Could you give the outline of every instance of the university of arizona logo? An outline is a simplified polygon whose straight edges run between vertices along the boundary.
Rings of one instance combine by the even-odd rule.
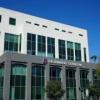
[[[43,59],[43,64],[47,64],[48,62],[46,58]]]

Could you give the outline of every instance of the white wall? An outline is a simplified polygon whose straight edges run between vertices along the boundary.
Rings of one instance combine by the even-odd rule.
[[[22,48],[21,53],[22,53],[26,54],[27,52],[27,34],[28,32],[31,33],[38,35],[46,36],[47,37],[51,37],[55,38],[55,44],[56,58],[58,58],[58,39],[60,39],[73,42],[75,43],[76,42],[81,44],[82,57],[82,61],[84,61],[84,55],[83,48],[85,47],[87,51],[86,50],[87,54],[87,60],[89,63],[89,55],[88,46],[87,31],[83,29],[78,28],[71,26],[55,22],[44,19],[29,15],[25,14],[10,10],[4,8],[0,8],[0,15],[2,15],[2,22],[0,24],[0,33],[1,31],[0,38],[0,42],[3,46],[1,46],[0,47],[0,55],[2,55],[4,50],[4,40],[4,36],[5,32],[11,33],[14,34],[18,34],[22,33]],[[16,26],[9,25],[9,17],[16,18]],[[36,23],[40,24],[40,26],[35,26],[34,23]],[[45,25],[49,28],[46,28],[42,27],[42,25]],[[26,23],[26,21],[28,21],[32,23],[30,24]],[[58,28],[60,30],[58,31],[53,29]],[[62,32],[61,30],[66,30],[66,32]],[[72,34],[68,33],[69,30],[70,32],[71,30]],[[81,34],[84,36],[79,36],[79,34]]]

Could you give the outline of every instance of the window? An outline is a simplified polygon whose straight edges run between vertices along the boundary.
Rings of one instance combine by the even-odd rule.
[[[39,24],[35,23],[34,24],[34,25],[39,26]]]
[[[81,61],[81,44],[77,43],[75,43],[75,60],[77,61]]]
[[[31,22],[27,21],[26,22],[26,23],[31,24]]]
[[[63,40],[58,40],[59,42],[59,58],[64,59],[66,59],[66,54],[65,41]]]
[[[73,42],[71,42],[67,41],[67,59],[70,60],[74,60],[74,51],[73,46]]]
[[[12,25],[16,25],[16,19],[14,18],[9,18],[9,24]]]
[[[47,26],[43,25],[42,26],[42,27],[47,28]]]
[[[3,86],[4,74],[4,65],[1,65],[0,68],[0,100],[3,100]]]
[[[47,56],[53,58],[55,58],[55,39],[53,38],[48,37],[47,40],[47,48],[48,46],[47,50],[48,52]]]
[[[20,34],[19,37],[19,52],[21,52],[21,46],[22,38],[22,34]]]
[[[67,32],[64,30],[62,30],[62,32]]]
[[[70,100],[76,100],[76,83],[75,70],[71,69],[66,69],[66,85],[67,95],[67,99]]]
[[[0,14],[0,21],[1,23],[2,16]]]
[[[18,52],[18,35],[11,34],[9,33],[5,33],[5,37],[4,46],[4,52]]]
[[[35,34],[27,33],[27,54],[34,55],[36,55],[36,35]]]
[[[71,30],[70,32],[69,30],[68,33],[72,34]]]
[[[61,69],[60,68],[56,68],[52,67],[54,68],[50,68],[50,79],[53,80],[61,80]]]
[[[79,34],[79,36],[84,36],[81,34]]]
[[[15,64],[11,66],[11,74],[10,87],[10,100],[25,100],[25,95],[26,81],[26,66],[25,65]]]
[[[57,29],[56,27],[55,30],[59,31],[58,27]]]
[[[94,69],[93,74],[93,83],[96,84],[100,89],[100,79],[98,75]]]
[[[44,100],[45,96],[44,98],[45,92],[44,93],[45,79],[45,70],[43,66],[41,66],[35,65],[37,66],[32,66],[32,79],[31,88],[32,86],[31,91],[31,99],[34,100]]]
[[[84,48],[84,61],[87,62],[86,53],[86,48]]]
[[[38,51],[37,55],[40,56],[46,56],[46,40],[45,36],[42,36],[38,35]]]
[[[80,81],[81,85],[80,83],[81,89],[80,87],[81,91],[81,96],[82,100],[85,100],[83,98],[86,97],[86,89],[88,88],[89,84],[89,77],[88,76],[89,72],[86,70],[81,70],[80,73]],[[83,96],[84,94],[84,97]]]

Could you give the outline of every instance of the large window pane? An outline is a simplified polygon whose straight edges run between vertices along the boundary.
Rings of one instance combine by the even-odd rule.
[[[11,72],[10,85],[10,100],[24,100],[25,98],[25,91],[26,77],[26,70],[25,72],[26,68],[25,65],[24,65],[15,64],[11,66]]]

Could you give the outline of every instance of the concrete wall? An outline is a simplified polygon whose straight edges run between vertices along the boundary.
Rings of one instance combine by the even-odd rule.
[[[33,16],[29,15],[14,11],[3,8],[0,7],[0,15],[2,15],[2,19],[0,25],[0,33],[1,31],[0,38],[0,42],[2,45],[0,48],[0,55],[2,55],[4,51],[4,38],[5,32],[12,33],[10,34],[15,34],[20,35],[18,34],[22,33],[22,48],[21,53],[26,54],[27,42],[27,34],[28,32],[33,34],[47,36],[45,37],[50,37],[55,38],[55,49],[56,53],[55,55],[57,59],[58,57],[58,50],[59,52],[58,45],[58,39],[62,39],[62,40],[74,42],[82,44],[81,45],[82,61],[84,61],[84,54],[83,49],[85,46],[86,50],[87,58],[87,62],[89,62],[89,57],[88,44],[87,31],[83,29],[67,25],[55,22],[48,20]],[[16,26],[10,25],[9,24],[9,17],[16,18]],[[38,23],[39,25],[40,26],[35,26],[34,23]],[[42,27],[42,25],[46,25],[48,27],[46,28]],[[26,23],[26,21],[28,21],[32,23],[30,24]],[[55,30],[56,27],[57,29],[58,27],[59,31]],[[72,34],[68,33],[69,30],[70,32],[71,30]],[[62,30],[64,30],[67,32],[62,32]],[[79,34],[81,34],[84,36],[79,36]]]
[[[95,70],[96,69],[96,65],[95,64],[80,62],[70,61],[66,60],[54,59],[46,58],[47,60],[51,60],[61,62],[72,63],[81,64],[81,66],[77,66],[62,64],[58,63],[60,64],[54,63],[49,63],[45,65],[43,64],[43,60],[44,58],[43,57],[39,57],[35,56],[22,54],[12,53],[7,53],[1,56],[0,57],[0,63],[4,62],[5,66],[4,75],[4,87],[3,96],[3,100],[9,100],[10,86],[10,80],[11,64],[14,62],[19,63],[23,63],[25,64],[27,68],[26,71],[27,69],[26,80],[26,93],[25,97],[26,99],[24,100],[31,100],[31,68],[32,64],[40,64],[44,66],[45,68],[45,84],[47,84],[47,83],[50,79],[50,68],[51,64],[53,66],[60,66],[60,67],[62,70],[61,80],[63,84],[64,90],[66,87],[66,80],[65,82],[66,78],[65,76],[66,74],[66,68],[69,69],[75,69],[76,71],[76,88],[77,100],[81,100],[81,96],[80,93],[81,93],[79,89],[80,87],[80,70],[85,69],[83,70],[88,70],[89,72],[89,81],[92,81],[93,79],[92,74],[92,70]],[[63,100],[67,100],[66,97],[65,93],[62,99]],[[47,96],[45,94],[45,100],[48,100]]]

